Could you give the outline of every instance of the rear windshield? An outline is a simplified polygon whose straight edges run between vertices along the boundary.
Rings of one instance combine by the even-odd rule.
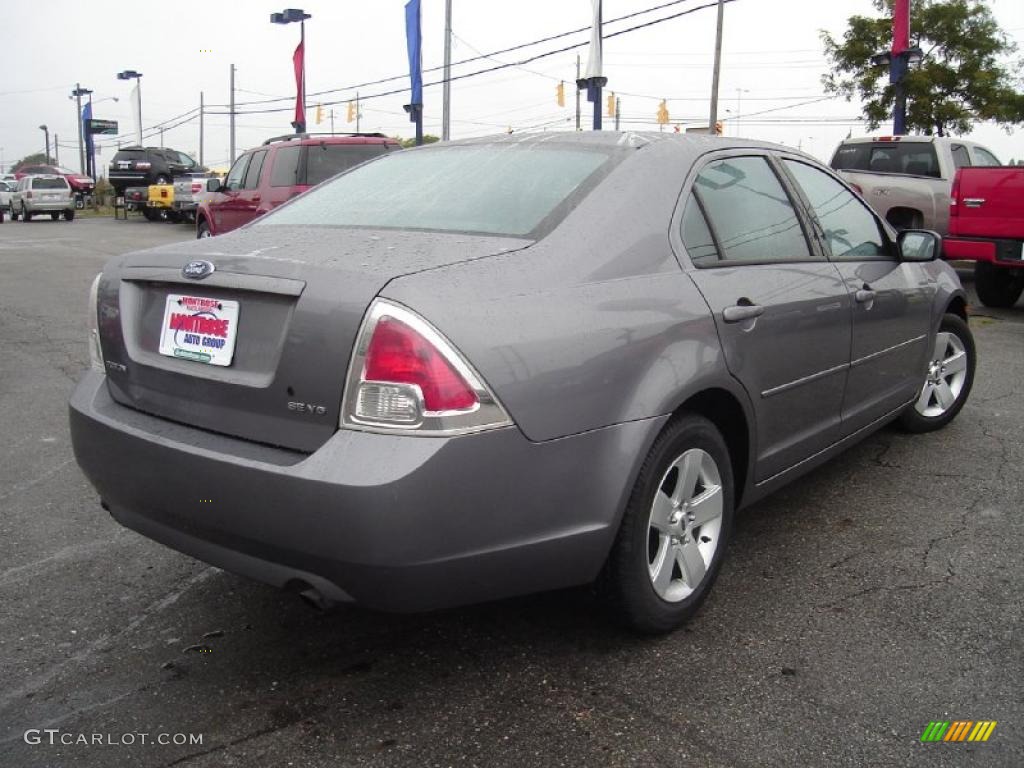
[[[831,167],[836,170],[847,170],[903,174],[936,177],[941,177],[934,146],[931,142],[880,142],[878,143],[857,143],[840,145],[831,161]]]
[[[307,184],[316,185],[340,173],[388,151],[387,146],[382,144],[355,145],[351,144],[317,144],[308,146],[307,161]]]
[[[62,178],[37,178],[32,180],[32,189],[68,189],[68,184],[66,180]]]
[[[512,145],[448,146],[391,153],[337,178],[257,221],[257,225],[352,226],[392,229],[414,229],[522,236],[555,226],[612,166],[615,155],[610,148],[586,148],[531,144]]]
[[[114,157],[114,161],[136,159],[145,156],[145,150],[138,149],[140,150],[119,150]]]

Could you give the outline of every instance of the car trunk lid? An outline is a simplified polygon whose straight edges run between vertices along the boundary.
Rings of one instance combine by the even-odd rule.
[[[168,246],[128,256],[106,270],[100,289],[99,324],[110,392],[117,402],[164,418],[221,433],[310,453],[324,443],[337,428],[343,387],[353,345],[365,311],[378,292],[396,276],[527,247],[531,241],[514,238],[331,228],[260,227],[242,230],[230,236]],[[213,302],[228,311],[237,306],[234,346],[229,365],[216,365],[160,353],[168,322],[180,324],[170,334],[180,340],[186,332],[208,333],[213,326],[181,325],[174,317],[202,314],[199,302]],[[213,265],[215,271],[199,280],[183,276],[184,265],[204,261]]]

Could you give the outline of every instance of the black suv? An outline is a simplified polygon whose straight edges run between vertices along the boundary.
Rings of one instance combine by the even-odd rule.
[[[204,173],[207,169],[201,166],[190,156],[169,148],[132,146],[119,149],[109,167],[108,178],[118,195],[123,195],[126,188],[132,186],[146,186],[159,183],[171,183],[176,176]]]

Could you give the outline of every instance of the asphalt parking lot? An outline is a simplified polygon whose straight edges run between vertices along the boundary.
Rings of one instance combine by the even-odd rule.
[[[1007,312],[976,307],[972,323],[981,358],[973,395],[958,419],[945,431],[917,438],[886,429],[742,515],[722,576],[701,613],[685,630],[663,638],[637,638],[610,625],[586,589],[420,616],[388,616],[352,609],[318,615],[295,598],[191,560],[114,524],[73,461],[67,428],[66,399],[87,361],[84,308],[89,281],[111,255],[194,236],[186,225],[82,219],[70,223],[45,221],[0,224],[0,697],[0,765],[7,766],[481,766],[1019,766],[1024,764],[1024,563],[1024,404],[1024,300]],[[931,720],[996,720],[998,724],[987,743],[920,743],[921,732]],[[139,734],[198,735],[202,744],[141,743]],[[132,735],[133,743],[60,745],[62,734],[117,741]],[[43,743],[26,743],[28,729]]]

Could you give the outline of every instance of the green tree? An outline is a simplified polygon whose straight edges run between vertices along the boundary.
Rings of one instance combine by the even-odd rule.
[[[394,137],[401,143],[403,148],[410,148],[416,146],[415,138],[410,138],[404,139],[400,137]],[[437,136],[429,134],[424,134],[423,139],[423,145],[437,142],[440,140]]]
[[[48,161],[44,152],[38,152],[29,155],[16,162],[11,168],[11,172],[14,173],[24,166],[48,164]]]
[[[922,48],[924,59],[906,75],[905,82],[908,104],[907,129],[931,135],[963,134],[971,130],[973,123],[992,120],[1006,128],[1024,122],[1024,95],[1021,91],[1021,62],[1011,60],[1018,49],[997,24],[988,6],[978,0],[911,0],[911,46]],[[893,0],[871,0],[882,17],[852,16],[840,41],[824,30],[820,35],[833,72],[822,77],[825,91],[851,99],[856,96],[863,102],[862,113],[872,131],[891,116],[895,90],[889,83],[888,66],[871,64],[871,56],[891,49]]]

